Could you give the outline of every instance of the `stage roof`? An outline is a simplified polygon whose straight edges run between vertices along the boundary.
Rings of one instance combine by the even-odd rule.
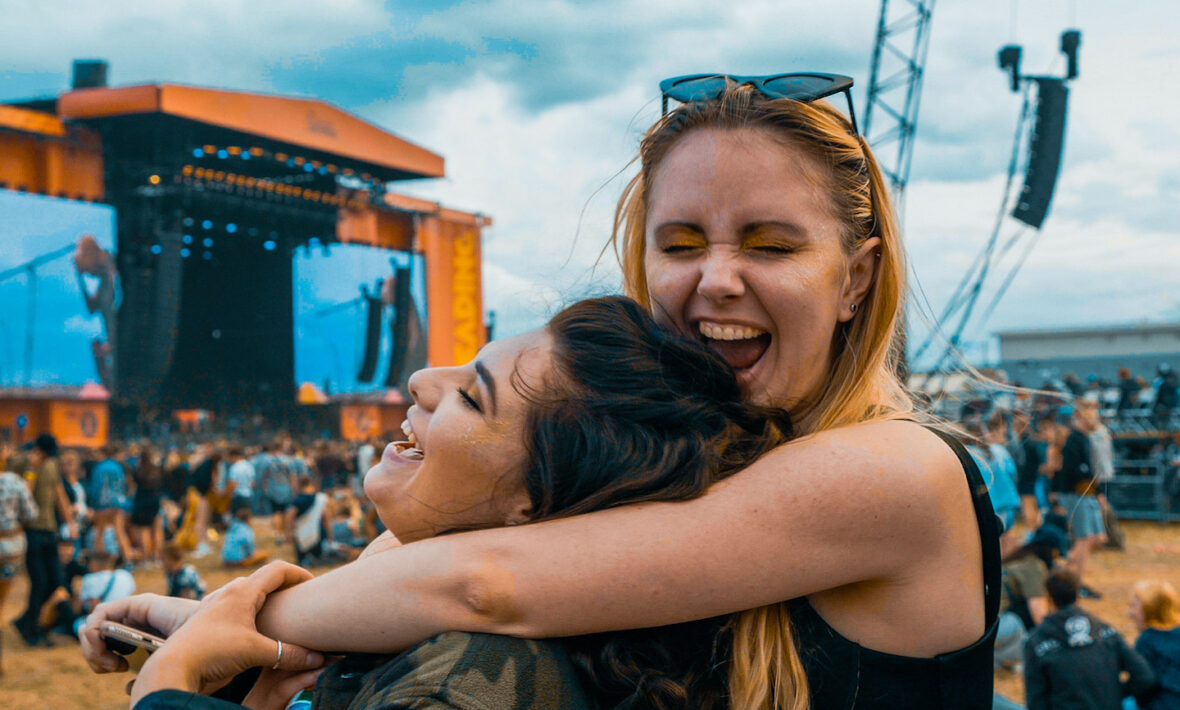
[[[56,101],[59,118],[86,121],[154,113],[177,117],[360,162],[391,171],[401,178],[441,177],[446,174],[443,157],[322,101],[316,100],[166,84],[152,84],[126,87],[82,89],[65,93]]]

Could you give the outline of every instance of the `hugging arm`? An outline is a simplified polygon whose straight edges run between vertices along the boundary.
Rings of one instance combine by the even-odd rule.
[[[321,650],[395,651],[447,630],[478,631],[536,638],[677,623],[760,606],[864,581],[895,583],[946,551],[948,513],[971,509],[966,485],[955,455],[934,435],[908,422],[878,422],[825,432],[784,445],[692,501],[631,505],[560,520],[434,538],[382,552],[272,596],[258,619],[263,633]],[[966,524],[979,545],[973,519]]]

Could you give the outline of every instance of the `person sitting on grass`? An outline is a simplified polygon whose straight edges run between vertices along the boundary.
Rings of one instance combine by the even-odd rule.
[[[1024,675],[1027,710],[1046,710],[1062,708],[1120,708],[1124,697],[1144,695],[1154,685],[1155,677],[1151,668],[1141,655],[1129,647],[1118,632],[1076,605],[1080,583],[1072,571],[1060,570],[1051,574],[1045,582],[1052,612],[1029,636],[1024,649]],[[1124,672],[1128,675],[1125,683],[1121,677]]]
[[[205,595],[205,584],[194,566],[185,562],[185,553],[182,547],[174,543],[170,543],[164,546],[162,557],[162,566],[165,573],[169,596],[195,600],[200,600]]]
[[[250,522],[251,512],[250,506],[243,500],[234,511],[234,516],[225,534],[222,550],[222,561],[228,567],[252,567],[263,563],[269,560],[270,556],[268,552],[256,549],[254,532]]]
[[[319,563],[324,554],[323,545],[326,537],[324,522],[330,499],[327,493],[318,490],[311,475],[303,474],[298,479],[298,493],[287,510],[285,520],[285,529],[291,530],[296,559],[300,567]]]

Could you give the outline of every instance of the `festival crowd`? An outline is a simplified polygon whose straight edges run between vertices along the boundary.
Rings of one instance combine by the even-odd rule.
[[[347,562],[384,529],[360,487],[363,476],[379,453],[375,442],[353,443],[324,440],[306,446],[283,435],[254,447],[225,442],[162,450],[145,441],[85,450],[59,447],[53,436],[44,433],[23,448],[0,447],[0,614],[14,578],[23,567],[30,582],[25,610],[13,624],[28,647],[54,646],[51,634],[75,638],[89,611],[99,604],[135,594],[134,570],[160,568],[166,577],[169,595],[200,600],[207,588],[191,560],[217,554],[226,568],[250,568],[266,563],[271,555],[256,544],[259,527],[269,526],[277,546],[292,545],[295,560],[303,567]]]

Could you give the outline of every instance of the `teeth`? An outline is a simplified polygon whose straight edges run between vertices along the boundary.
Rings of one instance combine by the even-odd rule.
[[[418,443],[416,436],[408,419],[402,421],[401,428],[409,443],[416,447]]]
[[[721,325],[705,321],[700,321],[699,326],[700,333],[708,339],[731,341],[757,338],[767,332],[757,328],[743,326]]]

